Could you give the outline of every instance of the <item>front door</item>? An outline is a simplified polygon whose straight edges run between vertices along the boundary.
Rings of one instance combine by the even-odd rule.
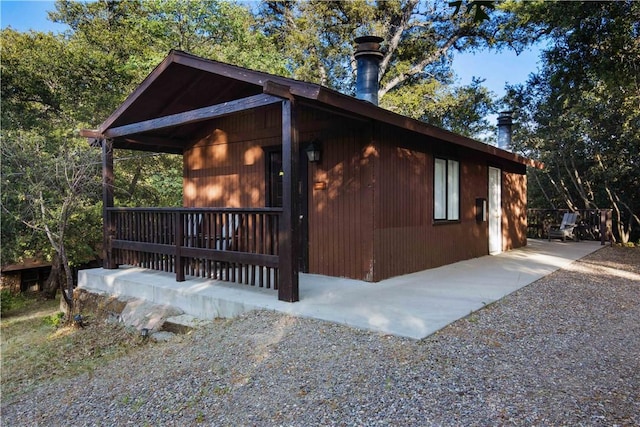
[[[265,149],[266,159],[266,207],[283,207],[283,187],[282,154],[280,146],[275,148]],[[304,272],[308,272],[308,203],[307,190],[308,186],[307,173],[307,158],[305,153],[301,150],[299,168],[300,181],[299,186],[301,190],[301,210],[299,220],[299,234],[301,251],[298,255],[299,259],[299,271]]]
[[[502,241],[501,218],[502,214],[501,197],[501,170],[493,167],[489,167],[489,198],[488,202],[489,206],[489,254],[497,254],[502,252]]]

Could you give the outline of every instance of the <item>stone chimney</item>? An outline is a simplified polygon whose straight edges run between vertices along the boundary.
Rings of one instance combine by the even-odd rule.
[[[512,138],[512,123],[513,125],[512,117],[513,111],[504,111],[499,113],[498,120],[498,147],[504,150],[508,150],[511,148]]]
[[[379,73],[379,62],[384,57],[380,49],[380,44],[384,39],[376,36],[363,36],[355,39],[357,44],[354,56],[357,61],[356,98],[370,102],[375,105],[378,105]]]

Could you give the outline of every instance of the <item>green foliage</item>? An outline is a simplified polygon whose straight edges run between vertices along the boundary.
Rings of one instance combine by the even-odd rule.
[[[59,312],[45,316],[42,320],[43,324],[49,326],[55,327],[56,328],[63,325],[64,320],[64,316],[65,316],[63,312]]]
[[[269,38],[254,29],[255,19],[248,9],[226,1],[208,0],[199,1],[161,0],[151,0],[143,3],[143,8],[146,19],[140,21],[141,26],[151,39],[154,51],[163,55],[171,49],[183,50],[200,56],[250,68],[277,74],[285,74],[284,59]]]
[[[77,134],[79,128],[96,126],[104,120],[171,49],[181,49],[210,58],[285,75],[284,57],[270,38],[255,29],[255,19],[247,8],[229,2],[212,0],[196,2],[168,1],[120,1],[82,2],[58,0],[49,15],[51,20],[70,26],[66,34],[22,33],[10,29],[2,30],[1,73],[2,153],[3,157],[2,184],[2,262],[17,261],[30,255],[51,260],[54,253],[63,250],[70,264],[78,264],[94,258],[101,239],[100,151],[90,147]],[[180,206],[182,202],[182,159],[178,156],[135,153],[119,150],[116,154],[116,204],[128,206]]]
[[[99,192],[99,153],[80,140],[49,138],[31,131],[14,131],[2,129],[3,187],[12,189],[2,192],[2,204],[4,212],[2,225],[3,237],[3,258],[16,260],[21,258],[19,250],[27,244],[39,243],[37,247],[32,248],[33,254],[50,259],[53,251],[65,250],[72,264],[79,263],[95,258],[95,248],[100,238],[99,212],[95,208]],[[45,245],[46,239],[50,245]]]
[[[483,138],[483,135],[494,134],[494,126],[487,121],[486,116],[491,113],[494,106],[492,95],[487,89],[481,86],[482,81],[474,79],[471,85],[462,87],[452,88],[435,81],[429,81],[411,86],[406,86],[390,93],[382,100],[381,105],[390,110],[406,116],[415,118],[469,137]]]
[[[293,2],[267,1],[262,4],[258,18],[267,35],[274,38],[284,55],[289,58],[288,67],[294,78],[318,83],[349,94],[355,93],[355,61],[353,57],[354,37],[372,33],[384,38],[381,66],[379,98],[381,106],[455,131],[462,130],[464,134],[478,137],[486,131],[488,125],[481,119],[491,107],[491,96],[476,82],[468,87],[456,89],[452,85],[451,59],[455,53],[487,47],[499,48],[513,42],[513,37],[521,37],[519,33],[502,34],[503,22],[509,14],[503,10],[491,12],[491,19],[477,21],[468,14],[453,14],[453,10],[436,1],[391,1],[387,2],[347,1],[327,2],[323,1]],[[488,2],[477,2],[479,10],[489,10]]]
[[[0,291],[0,311],[3,316],[8,313],[12,311],[21,309],[27,305],[29,300],[21,293],[15,293],[9,290],[4,290]]]
[[[544,52],[542,70],[530,79],[526,87],[511,87],[508,102],[519,112],[518,122],[523,123],[515,138],[521,142],[520,151],[545,162],[545,170],[531,172],[531,205],[536,207],[581,208],[614,208],[614,229],[617,239],[624,242],[638,238],[640,225],[640,110],[640,24],[640,4],[632,1],[603,3],[514,3],[510,5],[520,18],[519,24],[531,34],[546,35],[550,45]]]
[[[61,71],[57,65],[57,60],[61,55],[63,48],[63,43],[60,38],[51,34],[35,33],[19,33],[9,28],[1,31],[2,45],[0,67],[2,74],[2,82],[0,96],[3,129],[17,128],[22,129],[29,129],[39,126],[52,126],[49,121],[55,121],[62,109],[62,96],[58,89],[58,76]]]
[[[182,206],[182,157],[178,155],[172,155],[153,153],[143,153],[126,150],[117,150],[115,161],[115,200],[117,205],[124,206],[154,206],[175,207]]]
[[[485,10],[485,8],[490,9],[495,9],[494,1],[490,0],[468,0],[465,6],[466,8],[466,13],[469,14],[474,10],[474,21],[482,21],[490,19]],[[464,2],[465,1],[460,0],[449,2],[449,7],[455,7],[453,14],[454,16],[458,14]]]
[[[453,53],[488,46],[498,47],[515,40],[502,37],[506,12],[492,11],[489,20],[476,21],[471,14],[452,14],[453,10],[436,1],[420,2],[415,0],[382,2],[354,1],[265,2],[253,7],[220,0],[189,2],[170,0],[81,2],[58,0],[49,18],[70,28],[64,34],[22,33],[9,29],[2,30],[1,70],[2,168],[2,258],[4,262],[36,255],[47,259],[62,251],[72,265],[94,257],[101,238],[99,151],[89,147],[78,135],[78,129],[96,127],[114,110],[172,48],[228,63],[323,84],[351,94],[354,90],[353,38],[371,32],[385,37],[380,96],[385,107],[476,138],[490,127],[482,118],[492,108],[490,95],[477,81],[468,87],[452,88],[451,58]],[[180,206],[182,202],[182,163],[179,156],[143,154],[117,150],[115,156],[115,204],[127,206]]]

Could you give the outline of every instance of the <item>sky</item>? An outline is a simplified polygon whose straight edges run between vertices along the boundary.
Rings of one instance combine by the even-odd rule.
[[[59,24],[51,22],[48,18],[47,12],[54,9],[54,1],[28,1],[6,0],[0,0],[0,23],[2,28],[9,26],[18,31],[27,31],[31,29],[37,31],[49,32],[50,31],[56,32],[63,31],[68,28],[66,25]]]
[[[513,84],[524,83],[530,74],[536,71],[540,51],[536,48],[517,55],[513,51],[493,52],[487,51],[476,53],[457,54],[454,59],[453,66],[455,72],[458,77],[457,84],[464,85],[471,83],[473,77],[478,77],[485,80],[483,84],[498,97],[504,96],[505,92],[504,88],[505,84]],[[54,9],[54,1],[30,1],[0,0],[0,23],[2,28],[9,26],[19,31],[27,31],[31,30],[48,32],[49,31],[57,32],[66,30],[66,25],[53,23],[48,18],[47,12]]]

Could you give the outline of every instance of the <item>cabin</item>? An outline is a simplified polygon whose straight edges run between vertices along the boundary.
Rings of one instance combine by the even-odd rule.
[[[13,293],[37,292],[42,290],[45,282],[51,271],[52,264],[39,258],[27,258],[21,262],[4,265],[0,268],[0,289],[9,291]]]
[[[299,272],[376,282],[384,279],[524,246],[527,242],[526,167],[539,164],[510,152],[377,107],[379,37],[357,38],[357,97],[352,97],[321,86],[205,59],[180,51],[172,51],[96,130],[84,130],[80,133],[102,149],[104,230],[104,268],[113,269],[128,264],[175,274],[178,282],[196,276],[274,289],[280,301],[298,301]],[[113,152],[122,149],[178,154],[183,158],[183,208],[146,207],[130,208],[113,206]]]

